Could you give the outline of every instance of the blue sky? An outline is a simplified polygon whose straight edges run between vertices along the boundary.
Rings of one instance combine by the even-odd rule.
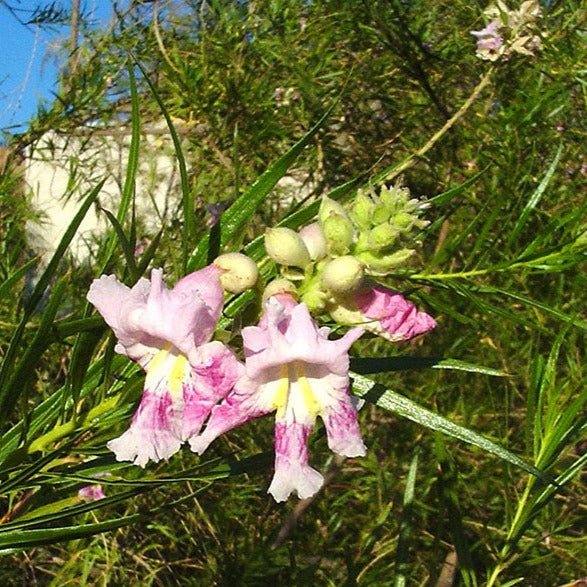
[[[58,68],[58,61],[52,48],[60,38],[68,38],[68,28],[63,26],[42,29],[35,25],[23,26],[5,5],[14,7],[18,17],[25,22],[30,20],[34,8],[40,4],[50,4],[41,0],[8,0],[0,3],[0,129],[18,132],[25,129],[29,120],[35,115],[39,101],[44,100],[50,103],[56,87]],[[82,0],[82,10],[84,14],[91,15],[96,22],[106,21],[111,13],[111,0]],[[70,10],[71,0],[63,0],[60,4],[65,9]]]

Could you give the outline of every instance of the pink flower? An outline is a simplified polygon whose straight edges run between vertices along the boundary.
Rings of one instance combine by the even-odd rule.
[[[105,498],[106,497],[100,484],[82,487],[78,492],[78,497],[85,501],[93,501]]]
[[[168,458],[178,451],[183,442],[198,433],[214,404],[227,395],[244,368],[230,350],[219,342],[209,342],[223,306],[223,291],[220,282],[221,270],[213,265],[182,278],[171,291],[162,283],[162,269],[153,269],[150,280],[142,278],[131,289],[119,282],[115,276],[104,276],[93,282],[87,297],[102,315],[118,339],[115,350],[140,364],[146,372],[145,386],[142,399],[129,428],[122,436],[109,442],[108,446],[120,461],[129,460],[143,467],[149,460],[157,461]]]
[[[418,311],[416,307],[397,292],[391,290],[380,285],[376,284],[369,289],[344,300],[340,300],[329,309],[331,316],[337,321],[344,324],[357,325],[392,342],[405,341],[433,329],[436,325],[435,320],[424,312]]]
[[[201,435],[190,440],[191,449],[201,454],[213,440],[223,433],[252,419],[276,410],[275,443],[275,474],[268,491],[278,501],[285,501],[293,490],[302,498],[306,498],[317,492],[323,483],[322,475],[308,465],[307,440],[319,415],[325,423],[329,448],[339,454],[351,457],[365,455],[365,449],[358,426],[356,410],[349,392],[349,364],[348,349],[362,334],[362,329],[354,328],[339,340],[328,340],[329,328],[319,328],[311,317],[305,304],[297,304],[287,293],[270,298],[265,305],[265,312],[258,326],[244,328],[242,332],[246,361],[246,373],[222,403],[214,407],[206,428]]]
[[[477,56],[482,59],[487,60],[494,61],[498,59],[504,42],[498,31],[498,22],[494,20],[488,24],[485,28],[479,31],[471,31],[471,34],[477,37]]]

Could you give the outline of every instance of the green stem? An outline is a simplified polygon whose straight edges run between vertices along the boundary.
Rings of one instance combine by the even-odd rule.
[[[412,166],[438,142],[467,111],[485,87],[489,84],[491,76],[495,70],[495,65],[493,65],[482,78],[469,97],[461,107],[429,140],[426,144],[413,154],[407,158],[382,179],[382,181],[390,181]]]
[[[57,441],[71,434],[77,429],[86,424],[110,410],[115,406],[118,400],[118,395],[108,398],[92,409],[80,420],[75,418],[54,428],[50,431],[33,441],[28,447],[27,451],[30,455],[35,452],[44,450],[48,445]]]
[[[416,279],[435,280],[442,280],[471,277],[493,273],[501,272],[522,267],[529,266],[528,262],[518,261],[503,267],[492,267],[484,269],[480,269],[453,273],[443,273],[433,274],[417,273],[410,275],[410,278]],[[558,256],[560,252],[555,252],[531,261],[532,264],[541,263],[550,259]]]

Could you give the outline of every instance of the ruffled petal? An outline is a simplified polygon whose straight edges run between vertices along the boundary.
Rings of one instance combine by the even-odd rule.
[[[337,402],[329,405],[321,411],[321,416],[324,422],[327,434],[328,444],[329,448],[334,452],[347,457],[365,456],[366,452],[366,448],[362,440],[358,422],[356,409],[352,402],[350,395],[347,393],[345,396],[339,397]]]
[[[424,312],[418,311],[416,307],[398,293],[381,286],[377,285],[366,292],[356,295],[353,300],[360,313],[364,315],[366,320],[362,327],[394,342],[407,340],[424,333],[435,327],[436,323],[433,318]]]
[[[191,450],[198,454],[202,454],[213,441],[224,433],[245,423],[252,419],[262,416],[272,411],[273,405],[269,402],[263,401],[263,397],[256,393],[258,385],[245,376],[237,382],[232,392],[219,404],[214,406],[211,412],[210,418],[203,433],[198,436],[189,439]]]
[[[313,496],[321,487],[324,480],[320,473],[308,465],[308,458],[307,439],[312,430],[312,426],[296,422],[289,423],[277,422],[275,429],[275,473],[268,491],[277,502],[285,501],[294,490],[301,500]]]
[[[182,436],[186,440],[199,433],[204,422],[217,402],[225,397],[232,389],[235,383],[244,373],[244,366],[228,348],[217,340],[197,348],[189,357],[192,368],[192,385],[184,388],[184,404]]]
[[[133,417],[130,427],[122,436],[109,442],[107,446],[114,452],[118,461],[131,461],[143,467],[150,460],[156,462],[168,458],[178,451],[184,439],[182,435],[182,419],[184,408],[184,397],[187,389],[193,386],[191,374],[192,369],[186,357],[172,350],[162,349],[153,359],[148,366],[143,395],[139,406]]]
[[[119,437],[107,443],[108,448],[114,452],[118,461],[130,461],[144,468],[149,460],[157,462],[163,459],[167,459],[178,451],[182,443],[180,435],[181,419],[181,410],[175,405],[169,393],[162,395],[155,394],[145,389],[140,405],[133,418],[130,428]]]

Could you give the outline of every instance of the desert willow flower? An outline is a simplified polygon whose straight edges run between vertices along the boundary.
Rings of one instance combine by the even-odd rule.
[[[101,277],[93,282],[87,297],[112,329],[118,340],[115,350],[135,361],[147,372],[142,398],[129,429],[107,444],[119,461],[131,461],[143,467],[149,460],[157,461],[168,458],[179,450],[182,443],[198,433],[213,406],[231,390],[236,380],[243,373],[243,366],[228,347],[217,341],[210,341],[223,306],[224,292],[221,283],[222,269],[212,265],[183,277],[170,291],[162,281],[162,269],[153,269],[150,280],[142,278],[131,288],[123,284],[113,275]]]
[[[304,303],[298,303],[289,293],[280,293],[266,300],[263,315],[258,325],[244,328],[242,332],[245,356],[245,373],[225,399],[213,409],[208,424],[201,435],[190,440],[191,449],[201,454],[213,440],[225,432],[257,417],[276,410],[275,441],[275,473],[268,491],[278,501],[285,501],[293,490],[302,498],[309,497],[319,490],[323,482],[322,475],[309,466],[308,439],[318,415],[324,420],[330,450],[348,457],[363,456],[365,451],[357,420],[357,413],[349,391],[349,347],[364,333],[361,328],[353,328],[338,340],[328,340],[329,329],[318,327]]]

